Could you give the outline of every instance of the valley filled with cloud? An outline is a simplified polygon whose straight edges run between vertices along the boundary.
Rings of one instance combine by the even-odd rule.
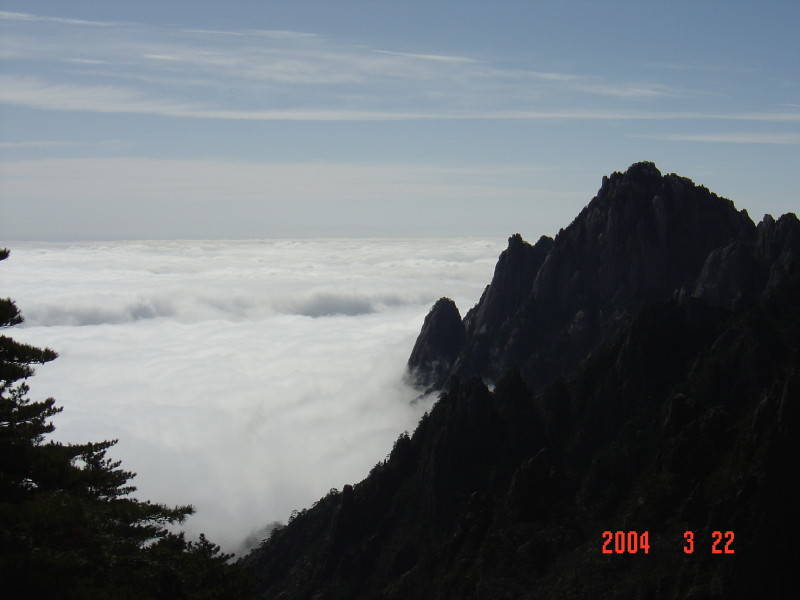
[[[112,455],[136,473],[137,496],[171,504],[193,503],[198,511],[185,525],[192,536],[203,532],[230,551],[241,551],[243,540],[272,521],[286,521],[292,510],[309,506],[331,488],[358,481],[387,454],[399,433],[413,428],[433,399],[414,400],[419,393],[403,383],[405,363],[424,317],[433,302],[443,294],[452,297],[463,312],[477,301],[506,240],[470,238],[426,239],[339,239],[314,240],[16,243],[3,267],[4,293],[17,301],[27,321],[10,332],[17,341],[52,347],[61,357],[42,367],[30,382],[33,398],[55,397],[65,411],[56,417],[54,439],[73,442],[120,438]]]

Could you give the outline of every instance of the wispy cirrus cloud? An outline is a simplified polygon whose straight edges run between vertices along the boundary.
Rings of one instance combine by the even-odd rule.
[[[42,110],[154,115],[170,118],[258,121],[586,120],[606,121],[661,120],[716,120],[800,123],[800,114],[790,105],[775,111],[667,110],[671,98],[692,94],[659,82],[625,81],[522,64],[502,65],[482,57],[432,52],[428,50],[376,48],[333,40],[313,32],[260,29],[227,30],[195,29],[42,16],[25,13],[0,12],[0,53],[11,67],[0,78],[0,103]],[[793,143],[793,136],[764,135],[770,142],[753,142],[755,137],[727,136],[728,143]],[[47,37],[36,33],[47,24]],[[664,141],[711,141],[685,138]],[[41,63],[49,67],[37,72]]]
[[[317,33],[290,31],[286,30],[265,30],[251,29],[239,31],[199,29],[181,29],[180,31],[184,33],[214,36],[227,36],[240,37],[255,36],[278,39],[306,39],[319,37]]]
[[[63,60],[66,62],[87,65],[99,65],[108,64],[108,61],[97,59],[75,58],[68,58]]]
[[[698,64],[659,62],[650,62],[649,65],[654,68],[675,71],[690,71],[714,73],[753,73],[758,71],[758,69],[738,65],[734,66],[730,65]]]
[[[103,140],[94,142],[73,140],[18,140],[16,141],[0,141],[0,150],[54,149],[63,148],[92,147],[104,147],[117,146],[122,143],[118,140]]]
[[[360,114],[365,118],[436,118],[458,111],[476,113],[518,111],[536,99],[560,106],[564,99],[589,96],[642,101],[675,93],[663,84],[605,80],[599,76],[497,64],[479,57],[433,52],[428,50],[377,48],[331,39],[312,32],[259,29],[228,30],[198,29],[86,20],[8,12],[0,13],[0,20],[15,24],[0,31],[0,53],[20,72],[37,75],[25,61],[48,65],[49,85],[73,85],[74,76],[57,65],[71,64],[83,67],[80,85],[103,89],[101,99],[112,94],[117,101],[88,103],[101,112],[129,111],[128,101],[121,102],[121,96],[135,97],[141,112],[171,116],[194,116],[214,114],[214,118],[282,118],[303,113],[312,97],[316,108],[306,113],[337,119],[342,115]],[[227,102],[223,110],[199,109],[194,105],[220,106],[219,98],[181,92],[183,83],[207,81],[210,87],[224,88]],[[159,108],[143,100],[168,85],[173,96],[159,102]],[[112,90],[119,78],[138,82],[136,89]],[[44,109],[57,109],[53,102],[34,99],[29,105]],[[64,110],[74,110],[71,91],[65,97]],[[46,38],[37,33],[46,23],[50,25]],[[264,98],[271,98],[270,106],[265,106]]]
[[[635,85],[618,85],[598,83],[594,83],[576,82],[574,85],[575,89],[594,94],[624,98],[653,98],[663,96],[675,95],[677,93],[669,87],[664,85],[637,86]]]
[[[32,77],[0,76],[0,103],[12,104],[32,108],[52,110],[98,112],[105,113],[125,113],[156,114],[164,116],[189,116],[192,109],[188,106],[148,98],[146,94],[135,90],[113,86],[100,86],[54,83]]]
[[[178,102],[145,93],[139,90],[117,86],[101,86],[55,83],[34,77],[0,76],[0,103],[11,104],[40,109],[70,111],[142,114],[184,118],[268,121],[399,121],[422,120],[719,120],[800,123],[800,112],[731,113],[619,111],[609,110],[484,110],[480,111],[448,110],[413,111],[356,109],[236,109]]]
[[[122,25],[120,22],[100,21],[48,16],[44,16],[18,12],[0,11],[0,20],[31,22],[42,22],[57,23],[67,25],[73,25],[97,27],[110,27]]]
[[[53,148],[72,147],[84,144],[81,142],[55,140],[24,140],[22,141],[8,141],[0,142],[0,149],[30,149]]]
[[[431,54],[421,54],[383,50],[375,50],[376,53],[384,54],[392,56],[398,56],[430,61],[453,63],[476,63],[481,61],[472,58],[460,56],[437,55]]]
[[[677,134],[643,135],[629,136],[644,139],[649,139],[661,141],[686,142],[717,143],[752,144],[762,144],[795,145],[800,144],[800,133],[716,133],[712,134]],[[791,120],[800,122],[800,115],[796,115],[797,118]]]

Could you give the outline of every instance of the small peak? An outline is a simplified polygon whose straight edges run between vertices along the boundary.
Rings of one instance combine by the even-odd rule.
[[[643,161],[632,164],[627,170],[624,175],[624,179],[628,181],[646,181],[657,180],[662,177],[661,173],[654,163],[649,161]]]
[[[543,249],[548,250],[552,247],[554,240],[550,236],[542,235],[533,247],[537,249]]]
[[[800,248],[800,222],[794,213],[789,212],[781,215],[777,220],[772,220],[772,226],[768,228],[773,230],[775,235],[784,243],[788,243],[796,248]]]
[[[792,212],[788,212],[781,215],[777,222],[778,226],[789,226],[796,227],[800,225],[800,221],[796,215]]]
[[[649,187],[657,185],[662,181],[662,174],[653,162],[647,161],[635,162],[623,173],[615,171],[609,176],[603,176],[601,186],[597,196],[598,198],[605,197],[612,195],[622,186]]]
[[[514,255],[518,255],[525,252],[526,250],[531,248],[531,245],[522,238],[521,234],[516,233],[508,238],[508,244],[507,248],[503,253],[503,255],[511,254]]]
[[[452,366],[464,344],[465,338],[465,328],[456,304],[451,298],[441,297],[433,306],[425,319],[421,330],[408,361],[408,367],[411,377],[411,383],[419,387],[440,388],[446,380]]]
[[[779,216],[777,220],[771,214],[765,214],[762,220],[757,226],[757,230],[760,236],[777,236],[782,238],[788,235],[797,236],[800,229],[800,222],[795,214],[790,212]]]
[[[508,247],[510,248],[516,246],[520,246],[527,243],[523,239],[520,233],[516,233],[508,238]]]
[[[447,297],[442,297],[437,300],[431,309],[429,313],[454,312],[459,315],[458,308],[453,300]]]

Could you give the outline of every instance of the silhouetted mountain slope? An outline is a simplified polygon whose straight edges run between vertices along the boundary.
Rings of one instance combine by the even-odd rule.
[[[461,347],[445,391],[411,436],[400,436],[386,461],[378,464],[364,481],[328,495],[275,533],[243,562],[260,581],[263,598],[303,599],[704,598],[793,597],[792,567],[798,560],[797,542],[787,532],[797,504],[787,485],[798,446],[797,401],[800,396],[800,272],[797,259],[798,220],[791,214],[756,226],[729,203],[677,176],[662,177],[651,164],[639,164],[606,180],[600,193],[554,241],[543,238],[533,247],[514,235],[478,305],[465,316]],[[603,555],[601,531],[650,531],[650,555]],[[458,310],[443,302],[426,321],[424,348],[444,347],[430,325],[441,317],[450,323]],[[711,555],[711,531],[735,531],[735,555]],[[683,555],[683,531],[696,531],[697,552]],[[492,392],[480,380],[488,375],[498,383]]]
[[[662,176],[652,163],[637,163],[624,172],[604,178],[600,191],[567,228],[559,232],[554,241],[543,237],[533,248],[514,235],[500,259],[493,280],[476,307],[465,316],[466,340],[449,373],[430,377],[423,365],[408,364],[417,379],[442,384],[451,373],[465,378],[476,374],[493,381],[510,369],[519,368],[526,382],[534,388],[570,371],[624,321],[648,303],[667,300],[677,293],[693,293],[715,304],[729,306],[738,294],[750,302],[762,292],[772,272],[779,278],[782,252],[796,257],[800,227],[795,215],[785,215],[776,224],[768,217],[756,228],[745,211],[737,211],[732,203],[675,174]]]

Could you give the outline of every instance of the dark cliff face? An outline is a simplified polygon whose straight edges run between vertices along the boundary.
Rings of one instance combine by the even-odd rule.
[[[466,339],[453,371],[459,373],[479,373],[485,365],[497,362],[505,344],[498,344],[508,330],[513,330],[518,311],[523,308],[531,292],[536,275],[553,246],[553,239],[543,235],[534,246],[524,241],[519,233],[508,239],[508,247],[500,255],[491,283],[486,287],[478,304],[467,313],[464,320]]]
[[[693,290],[693,295],[716,305],[734,307],[752,302],[766,290],[772,289],[797,269],[797,262],[800,258],[800,222],[794,214],[787,214],[780,217],[777,222],[769,215],[765,215],[757,227],[755,236],[735,241],[712,251],[707,258]]]
[[[652,163],[635,163],[626,172],[604,177],[600,191],[567,228],[560,231],[554,241],[543,237],[534,247],[515,236],[499,260],[494,278],[479,302],[464,318],[466,338],[450,374],[465,377],[476,375],[494,381],[511,369],[519,369],[528,385],[535,388],[569,372],[622,323],[648,303],[667,300],[678,294],[696,295],[715,305],[732,307],[739,301],[753,301],[762,293],[771,277],[777,281],[796,255],[797,219],[792,215],[783,216],[777,223],[764,222],[757,229],[745,211],[737,211],[731,202],[675,174],[663,176]],[[442,384],[447,376],[436,378]]]
[[[400,436],[389,456],[360,483],[332,493],[304,511],[243,561],[259,582],[262,599],[481,599],[588,598],[683,599],[794,597],[798,547],[785,528],[795,519],[796,499],[786,485],[799,444],[797,403],[800,396],[800,270],[797,217],[766,218],[756,227],[729,202],[675,175],[663,176],[646,162],[605,179],[600,193],[554,241],[544,238],[532,246],[513,235],[479,304],[467,314],[459,330],[455,305],[442,299],[428,318],[416,368],[435,362],[443,345],[451,365],[445,391],[411,436]],[[650,531],[651,554],[632,556],[601,554],[602,531]],[[735,531],[735,555],[717,556],[710,553],[712,531]],[[682,552],[685,530],[696,531],[697,551],[689,557]],[[480,380],[488,375],[497,382],[492,392]],[[443,343],[464,335],[459,345]]]
[[[408,361],[409,374],[413,383],[421,387],[440,387],[444,384],[456,358],[462,349],[465,336],[465,329],[459,312],[454,302],[448,298],[440,298],[434,305],[424,321],[423,326]]]

